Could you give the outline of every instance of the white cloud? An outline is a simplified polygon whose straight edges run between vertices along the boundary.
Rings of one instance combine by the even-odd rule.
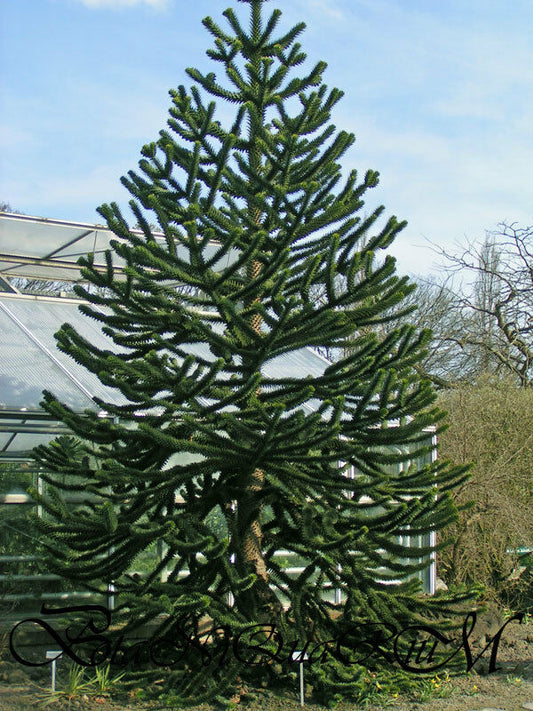
[[[337,23],[346,20],[346,12],[341,6],[340,0],[297,0],[297,3],[287,3],[287,7],[282,7],[284,17],[290,21],[295,22],[300,22],[304,17],[309,23],[310,27],[316,26],[317,18],[319,22],[329,20]]]
[[[307,4],[311,10],[327,16],[335,20],[340,20],[344,19],[344,13],[337,7],[337,3],[331,0],[308,0]]]
[[[155,9],[162,10],[169,6],[169,0],[78,0],[87,7],[99,9],[100,8],[109,8],[113,9],[131,7],[139,5],[146,5]]]
[[[354,128],[358,140],[346,158],[345,166],[358,168],[361,178],[367,168],[377,169],[381,172],[380,187],[365,196],[367,212],[382,202],[386,207],[386,215],[395,214],[401,219],[407,219],[408,225],[391,250],[398,258],[401,272],[424,273],[434,268],[435,260],[424,239],[449,248],[466,237],[474,240],[483,238],[485,229],[491,229],[502,220],[531,224],[533,195],[530,178],[531,152],[524,140],[524,133],[518,134],[512,128],[492,127],[489,132],[477,132],[464,121],[457,132],[446,133],[429,125],[407,128],[378,121],[371,115],[360,115],[355,122],[345,114],[339,122],[345,129]]]
[[[533,53],[529,47],[525,47],[517,40],[514,45],[509,44],[499,53],[494,53],[494,47],[497,43],[496,35],[485,38],[472,38],[468,45],[468,50],[464,50],[460,67],[461,71],[456,73],[454,81],[447,86],[433,105],[434,110],[445,116],[475,118],[486,120],[501,121],[507,123],[511,120],[519,119],[522,111],[529,115],[531,111],[527,108],[531,103],[532,76],[524,68],[533,64]]]

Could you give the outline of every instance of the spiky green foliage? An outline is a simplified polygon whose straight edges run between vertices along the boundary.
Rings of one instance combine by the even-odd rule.
[[[380,620],[400,625],[433,604],[415,599],[417,583],[412,579],[431,547],[406,544],[443,527],[456,515],[446,492],[462,473],[431,461],[426,428],[439,420],[432,391],[415,373],[427,336],[406,325],[380,338],[378,326],[402,312],[402,299],[413,287],[396,273],[393,258],[375,259],[405,225],[392,217],[378,228],[382,207],[362,217],[364,193],[378,184],[378,173],[369,170],[361,180],[353,169],[344,180],[339,161],[354,141],[354,135],[336,129],[329,117],[343,93],[322,84],[323,61],[300,78],[295,71],[306,59],[297,41],[304,24],[276,35],[281,12],[267,13],[260,0],[247,0],[250,24],[247,30],[233,9],[226,10],[227,30],[208,17],[203,23],[215,40],[208,56],[225,71],[225,80],[189,68],[195,87],[173,91],[168,129],[143,149],[139,173],[131,172],[122,180],[134,199],[129,203],[139,230],[133,231],[115,203],[99,209],[116,238],[104,274],[96,268],[91,255],[81,260],[83,276],[99,290],[78,287],[83,313],[99,322],[114,344],[108,351],[96,348],[66,323],[57,336],[59,347],[121,394],[115,403],[97,401],[94,411],[76,414],[46,392],[44,406],[86,443],[77,464],[56,444],[39,448],[36,455],[60,490],[60,479],[95,496],[73,514],[57,498],[46,500],[50,545],[62,573],[97,588],[113,579],[132,625],[163,615],[162,633],[174,622],[204,616],[238,630],[251,621],[273,621],[293,639],[317,641],[334,638],[349,622]],[[306,371],[310,347],[347,353],[336,362]],[[160,543],[161,560],[142,576],[129,575],[154,541]],[[277,551],[297,556],[302,571],[290,574]],[[232,108],[234,117],[223,126],[212,97]],[[341,590],[343,605],[337,607],[323,589]],[[283,372],[289,357],[302,369]],[[189,666],[187,682],[196,694]]]

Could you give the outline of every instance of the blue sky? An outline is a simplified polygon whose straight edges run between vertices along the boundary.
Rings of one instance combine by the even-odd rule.
[[[529,0],[360,0],[271,0],[269,5],[283,10],[282,28],[304,20],[309,28],[300,39],[311,63],[323,58],[329,65],[323,79],[346,93],[332,116],[337,126],[354,132],[358,141],[342,161],[347,171],[355,166],[362,175],[369,167],[381,173],[381,185],[371,193],[368,208],[381,204],[409,224],[392,249],[403,272],[428,273],[437,259],[427,240],[447,248],[460,241],[480,239],[501,220],[533,224],[533,41],[533,3]],[[0,1],[2,82],[0,92],[0,199],[29,214],[86,222],[101,221],[94,208],[103,202],[128,198],[118,179],[137,165],[142,145],[157,138],[166,121],[169,88],[191,83],[183,70],[188,66],[211,68],[205,53],[212,40],[200,22],[207,14],[224,23],[221,12],[230,5],[245,13],[247,7],[233,0],[4,0]]]

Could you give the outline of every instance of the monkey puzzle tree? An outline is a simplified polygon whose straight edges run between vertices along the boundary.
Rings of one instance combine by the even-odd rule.
[[[305,27],[301,24],[278,36],[279,9],[266,16],[261,0],[241,0],[249,5],[249,30],[232,9],[224,11],[230,28],[224,30],[210,18],[203,20],[216,45],[207,54],[225,70],[225,81],[189,68],[195,87],[173,91],[168,129],[143,149],[139,173],[131,172],[122,181],[132,195],[130,206],[139,230],[133,231],[115,203],[98,209],[116,237],[103,274],[96,268],[92,254],[80,260],[83,276],[99,290],[78,287],[82,312],[101,323],[111,348],[99,350],[67,323],[57,335],[59,347],[121,394],[115,403],[97,401],[95,410],[76,414],[46,391],[43,405],[85,443],[74,468],[64,442],[38,448],[36,455],[58,490],[72,488],[96,495],[75,512],[62,505],[59,495],[45,500],[50,548],[62,573],[97,588],[112,579],[120,595],[120,607],[135,625],[164,613],[161,632],[188,616],[207,616],[217,625],[272,621],[301,641],[331,639],[349,622],[364,620],[404,621],[433,604],[414,600],[418,583],[412,579],[430,546],[406,546],[405,539],[440,529],[455,516],[447,491],[463,473],[437,463],[399,467],[429,451],[427,428],[439,419],[430,385],[417,376],[412,366],[419,360],[427,337],[406,324],[381,338],[373,327],[402,312],[401,301],[413,287],[395,274],[394,259],[375,260],[375,252],[386,248],[405,224],[393,217],[377,228],[383,207],[362,218],[363,194],[378,183],[378,174],[370,170],[360,181],[354,169],[343,179],[339,161],[355,139],[330,123],[331,111],[343,94],[322,84],[323,61],[301,78],[294,71],[306,58],[296,40]],[[279,366],[288,356],[314,348],[342,349],[349,339],[349,355],[334,363],[288,375]],[[156,541],[160,543],[161,559],[145,576],[128,575],[140,555]],[[233,119],[225,126],[216,119],[216,103],[206,97],[221,99],[234,109]],[[291,575],[275,553],[281,550],[299,556],[300,573]],[[342,592],[343,605],[335,607],[323,592],[329,586]],[[326,295],[318,302],[312,297],[318,287]]]

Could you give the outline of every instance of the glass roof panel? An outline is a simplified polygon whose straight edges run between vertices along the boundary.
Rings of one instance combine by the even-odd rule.
[[[100,325],[78,313],[78,302],[69,299],[38,296],[33,298],[2,292],[0,296],[0,327],[5,341],[1,348],[0,371],[0,413],[13,409],[39,409],[43,388],[49,389],[62,401],[77,410],[94,406],[92,398],[96,396],[107,402],[124,403],[121,393],[102,385],[98,378],[57,349],[54,334],[64,322],[71,322],[81,334],[99,348],[117,350],[116,346],[101,332]],[[50,282],[80,279],[76,263],[79,256],[91,251],[102,255],[115,237],[108,229],[99,226],[11,214],[0,213],[0,278],[17,275],[43,279]],[[296,378],[321,375],[328,362],[307,347],[299,351],[274,358],[264,366],[265,379]],[[214,358],[206,344],[189,344],[188,350],[210,360]],[[222,257],[227,264],[234,260],[234,253]],[[212,244],[206,249],[211,256],[219,245]],[[317,403],[309,400],[305,407],[315,410]],[[23,444],[20,431],[15,449]],[[155,235],[156,239],[164,239],[163,235]]]
[[[98,378],[57,349],[54,334],[65,321],[73,324],[80,333],[96,346],[105,349],[118,350],[111,340],[103,334],[98,323],[79,314],[77,302],[64,300],[22,298],[0,295],[1,324],[6,326],[4,332],[8,339],[4,354],[4,365],[1,369],[0,382],[0,407],[38,407],[43,386],[52,391],[63,401],[76,409],[83,409],[91,404],[91,397],[96,396],[105,401],[120,403],[126,402],[119,392],[103,385]],[[265,365],[264,372],[266,378],[302,378],[321,375],[327,365],[327,361],[307,347],[298,351],[274,358]],[[209,359],[211,355],[206,344],[190,344],[188,350]]]
[[[114,402],[123,402],[122,396],[116,391],[101,384],[98,378],[57,349],[54,334],[64,322],[74,323],[81,334],[99,346],[109,348],[111,343],[94,322],[79,315],[77,303],[25,298],[14,298],[1,295],[0,300],[0,327],[5,338],[2,348],[2,365],[0,369],[0,408],[37,408],[42,398],[42,388],[50,389],[61,401],[78,410],[93,406],[92,397],[96,396]]]
[[[105,265],[104,252],[110,248],[110,241],[119,239],[110,230],[103,226],[72,222],[8,213],[0,213],[0,275],[61,280],[79,279],[77,263],[78,258],[90,252],[95,253],[95,264]],[[206,256],[212,257],[220,245],[211,242],[206,248]],[[236,253],[232,251],[221,260],[225,266],[234,260]],[[113,257],[113,264],[120,269],[125,262],[115,253]],[[156,240],[164,241],[164,234],[154,233]],[[183,247],[178,247],[178,255],[183,249],[182,257],[186,256]]]
[[[317,377],[323,374],[329,362],[311,349],[309,348],[301,348],[299,350],[284,354],[273,359],[266,363],[264,370],[266,376],[273,379],[284,378],[289,378],[302,379],[308,376]]]
[[[12,277],[23,277],[31,279],[50,281],[51,273],[51,267],[42,264],[38,262],[26,263],[21,263],[19,259],[0,254],[0,274],[7,278]],[[53,280],[59,282],[76,282],[81,280],[79,269],[78,265],[68,266],[60,266],[59,263],[53,265],[52,274]]]
[[[27,455],[28,450],[40,444],[45,444],[49,442],[60,434],[66,434],[70,431],[66,426],[52,419],[42,411],[28,410],[20,410],[17,418],[14,411],[5,411],[0,408],[0,462],[13,460]]]
[[[14,438],[7,448],[0,448],[0,462],[3,457],[10,456],[19,455],[30,452],[34,448],[42,444],[47,444],[58,435],[37,433],[18,433]]]
[[[0,238],[1,252],[43,259],[61,259],[75,262],[81,254],[108,248],[110,239],[113,235],[106,228],[82,223],[71,223],[63,221],[19,215],[3,214],[0,220]]]
[[[0,307],[0,328],[4,338],[2,349],[2,362],[0,376],[0,408],[37,408],[42,398],[42,391],[45,386],[53,391],[64,401],[72,407],[81,408],[89,407],[91,400],[77,388],[73,387],[73,383],[63,371],[18,327],[4,310]]]
[[[13,438],[13,434],[8,432],[0,432],[0,452],[4,450],[9,441]]]

